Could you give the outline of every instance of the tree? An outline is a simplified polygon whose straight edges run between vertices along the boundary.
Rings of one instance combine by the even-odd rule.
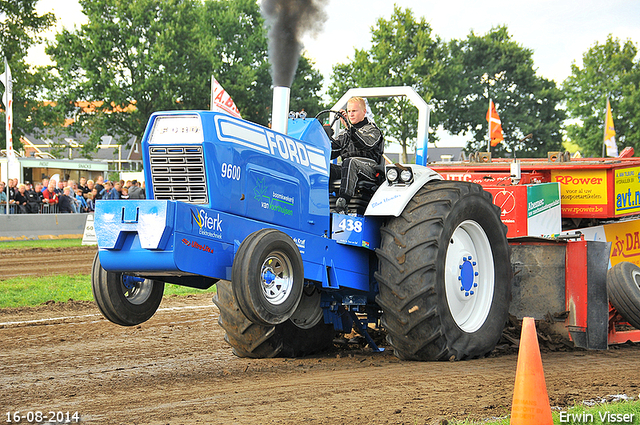
[[[399,86],[412,86],[429,104],[436,95],[440,86],[438,82],[442,70],[444,54],[442,42],[438,37],[433,38],[431,26],[424,19],[416,20],[410,9],[402,9],[396,6],[390,20],[380,18],[372,30],[372,47],[369,51],[356,49],[353,60],[349,63],[336,65],[333,69],[332,82],[329,88],[329,94],[335,102],[351,87]],[[402,161],[407,162],[406,152],[408,147],[414,145],[417,132],[417,110],[405,99],[399,98],[390,101],[386,98],[369,102],[377,123],[381,127],[386,138],[392,138],[398,141],[402,147]]]
[[[253,0],[209,1],[204,2],[205,11],[202,15],[201,37],[205,56],[211,56],[211,68],[217,79],[234,100],[244,119],[265,125],[269,123],[271,116],[272,94],[272,82],[270,66],[268,59],[267,30],[257,2]],[[321,109],[321,99],[319,94],[322,87],[322,77],[319,71],[313,68],[313,63],[304,56],[300,56],[295,78],[291,88],[291,110],[305,110],[312,113]]]
[[[567,110],[570,118],[577,119],[579,123],[568,125],[567,132],[569,140],[579,146],[583,156],[602,156],[606,99],[610,99],[616,133],[616,140],[619,147],[632,146],[637,152],[640,148],[640,66],[640,60],[637,56],[637,47],[630,39],[623,42],[609,34],[604,44],[595,43],[583,56],[582,68],[574,63],[571,67],[572,73],[564,82],[563,86],[567,99]]]
[[[209,62],[208,69],[201,77],[208,79],[213,74],[233,99],[245,119],[266,125],[269,120],[269,111],[267,107],[271,105],[270,75],[269,70],[266,35],[266,31],[259,7],[255,0],[209,1],[204,2],[204,10],[200,18],[200,25],[192,30],[201,41],[202,56]],[[202,90],[205,95],[209,94],[209,90]]]
[[[90,156],[101,136],[106,134],[142,137],[149,115],[157,110],[208,109],[210,100],[210,77],[214,76],[231,96],[245,119],[264,124],[268,124],[271,101],[271,81],[267,56],[266,29],[256,0],[179,0],[79,0],[89,21],[75,32],[65,30],[56,36],[56,44],[47,48],[63,80],[61,98],[69,113],[74,113],[79,100],[93,102],[94,110],[91,114],[80,114],[71,130],[91,135],[84,149],[85,156]],[[302,84],[301,89],[310,88]]]
[[[199,18],[196,0],[137,0],[129,2],[114,0],[91,1],[80,0],[83,11],[89,22],[74,32],[65,29],[56,36],[56,43],[45,50],[53,59],[63,82],[60,98],[68,113],[77,117],[71,130],[90,135],[89,143],[84,145],[83,154],[88,157],[104,134],[121,136],[142,135],[149,115],[156,110],[199,108],[206,106],[208,77],[207,62],[199,54],[197,32]],[[77,101],[89,101],[93,109],[91,113],[77,113]]]
[[[314,116],[324,108],[323,102],[319,93],[322,89],[323,77],[319,70],[313,68],[314,62],[302,54],[299,60],[294,80],[291,89],[290,109],[297,112],[304,110],[310,116]]]
[[[48,13],[39,16],[34,9],[38,0],[5,0],[0,3],[0,61],[2,61],[2,56],[6,57],[12,74],[13,82],[13,134],[14,145],[18,146],[20,137],[26,133],[33,132],[36,128],[41,127],[43,122],[55,122],[57,116],[51,113],[51,108],[45,107],[39,96],[44,89],[51,86],[49,75],[46,69],[42,68],[31,69],[25,61],[28,49],[33,45],[42,41],[40,34],[55,22],[54,14]],[[0,134],[0,147],[4,148],[6,144],[6,135],[4,123],[6,119],[5,111],[6,105],[3,105],[3,109],[1,114],[2,122]],[[0,63],[0,73],[4,72],[4,64]],[[3,93],[5,88],[0,85]]]
[[[517,156],[546,156],[547,151],[561,150],[562,137],[561,132],[565,114],[560,108],[562,94],[554,82],[537,76],[534,67],[531,50],[522,47],[511,38],[506,27],[502,26],[493,29],[483,36],[478,36],[471,32],[465,40],[452,40],[449,44],[449,60],[447,64],[446,93],[440,106],[444,113],[443,125],[452,134],[470,133],[474,138],[467,145],[466,151],[485,151],[488,143],[488,125],[485,118],[489,105],[489,99],[493,99],[502,122],[504,141],[491,150],[501,156],[509,152]],[[519,141],[529,133],[533,134],[533,139],[525,142]]]

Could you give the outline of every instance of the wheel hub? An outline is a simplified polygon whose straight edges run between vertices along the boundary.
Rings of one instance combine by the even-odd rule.
[[[479,274],[476,270],[477,263],[475,261],[471,261],[473,256],[469,255],[468,257],[463,257],[461,266],[459,264],[460,273],[458,279],[461,284],[460,291],[463,292],[465,297],[473,296],[478,285],[475,279]]]
[[[261,284],[264,295],[268,302],[274,305],[282,304],[289,296],[293,283],[293,274],[292,265],[284,255],[279,252],[274,252],[264,260],[261,269]]]
[[[264,271],[262,276],[267,285],[271,286],[275,280],[276,276],[273,272],[273,271],[269,269]]]
[[[494,284],[493,280],[494,269],[490,243],[484,230],[476,221],[466,220],[458,225],[451,236],[446,255],[445,266],[445,287],[448,307],[454,320],[459,327],[466,332],[475,332],[480,328],[488,316],[491,306]]]
[[[152,282],[140,277],[132,276],[123,274],[121,277],[121,287],[122,293],[131,304],[139,305],[145,302],[151,295],[153,284]]]
[[[122,278],[122,282],[124,286],[127,290],[133,290],[136,286],[141,284],[143,283],[145,279],[133,276],[127,275],[123,275]]]

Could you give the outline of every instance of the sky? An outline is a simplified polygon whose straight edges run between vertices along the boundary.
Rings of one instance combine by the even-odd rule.
[[[506,25],[513,39],[522,46],[533,51],[533,59],[538,75],[555,81],[560,85],[571,73],[571,63],[582,66],[582,55],[597,42],[605,43],[608,33],[622,40],[630,39],[640,47],[640,0],[527,0],[493,0],[487,1],[463,0],[324,0],[326,17],[322,30],[317,34],[304,36],[303,40],[307,54],[324,76],[327,85],[334,65],[351,61],[355,49],[368,49],[371,45],[371,29],[380,18],[390,19],[395,5],[412,10],[416,19],[424,18],[431,26],[434,33],[446,41],[465,38],[472,31],[477,35],[483,35],[495,26]],[[39,13],[53,11],[59,19],[56,29],[48,34],[50,38],[64,26],[69,29],[86,22],[77,0],[40,0],[36,6]],[[42,47],[34,47],[30,52],[27,61],[36,65],[49,63]]]
[[[427,1],[423,0],[369,0],[355,1],[329,0],[323,34],[315,38],[305,37],[305,47],[311,57],[317,60],[316,65],[325,76],[330,75],[332,66],[338,63],[344,63],[353,58],[354,48],[367,49],[371,46],[371,29],[379,18],[390,19],[395,5],[412,10],[417,20],[423,16],[433,29],[433,33],[445,40],[465,38],[472,31],[477,35],[486,34],[493,26],[506,25],[513,39],[524,47],[533,50],[534,65],[539,69],[537,74],[560,83],[570,75],[573,60],[581,66],[583,53],[597,42],[604,43],[608,34],[623,40],[629,38],[640,44],[640,0],[613,0],[607,1],[581,0],[577,1],[559,0],[492,0],[488,1],[462,0]]]

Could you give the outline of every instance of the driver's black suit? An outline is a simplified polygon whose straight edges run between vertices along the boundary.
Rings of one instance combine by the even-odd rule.
[[[342,157],[342,165],[331,164],[330,175],[330,180],[341,179],[339,198],[345,198],[346,204],[354,196],[358,180],[363,177],[374,180],[376,175],[375,166],[381,163],[384,146],[383,135],[379,128],[365,117],[362,121],[341,132],[332,141],[332,150],[331,159]]]

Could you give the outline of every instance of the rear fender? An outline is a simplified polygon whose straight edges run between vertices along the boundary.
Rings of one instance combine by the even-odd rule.
[[[409,202],[422,186],[431,181],[436,180],[443,180],[442,176],[430,168],[414,164],[410,164],[405,167],[410,167],[414,174],[414,180],[412,184],[408,185],[391,185],[385,180],[376,192],[370,201],[364,215],[367,216],[391,216],[398,217]]]

